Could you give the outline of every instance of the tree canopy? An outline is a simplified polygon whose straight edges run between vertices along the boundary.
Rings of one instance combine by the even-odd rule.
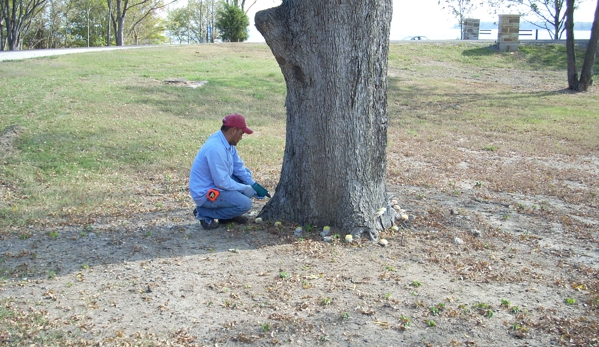
[[[232,4],[224,3],[222,8],[217,13],[217,19],[215,26],[219,31],[221,39],[224,41],[233,42],[242,42],[248,39],[249,33],[248,35],[249,18],[241,8]]]
[[[158,12],[171,0],[139,0],[135,1],[107,0],[0,0],[0,50],[59,48],[109,45],[113,43],[128,41],[135,44],[153,44],[165,42],[163,21]],[[120,2],[120,12],[117,8]]]

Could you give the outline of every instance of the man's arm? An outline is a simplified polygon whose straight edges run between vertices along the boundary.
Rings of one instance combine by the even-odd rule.
[[[236,147],[233,152],[233,173],[239,180],[245,184],[252,186],[255,182],[253,178],[250,171],[244,164],[241,158],[238,156]]]
[[[219,189],[226,190],[239,191],[243,191],[245,187],[245,184],[239,183],[232,179],[229,173],[229,169],[227,163],[227,155],[224,150],[214,150],[206,154],[206,158],[210,171],[211,176],[214,183]],[[235,167],[234,170],[235,173]]]

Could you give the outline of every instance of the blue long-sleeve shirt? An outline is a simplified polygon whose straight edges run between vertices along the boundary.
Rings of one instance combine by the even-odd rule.
[[[190,193],[197,206],[202,206],[207,199],[206,194],[212,188],[222,191],[228,190],[243,191],[245,185],[253,185],[255,182],[252,177],[250,171],[245,166],[238,154],[235,146],[230,145],[226,139],[223,133],[219,130],[208,138],[204,144],[200,149],[192,165],[190,174],[189,185]],[[242,183],[238,182],[231,177],[236,176]]]

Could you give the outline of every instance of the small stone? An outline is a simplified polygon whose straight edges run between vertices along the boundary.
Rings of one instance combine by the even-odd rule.
[[[478,237],[482,236],[482,232],[481,231],[476,229],[472,229],[471,232],[472,235],[476,237]]]
[[[303,231],[302,227],[297,227],[294,232],[294,235],[297,236],[301,235]]]
[[[351,234],[349,234],[345,236],[345,241],[349,243],[351,243],[353,240],[353,238]]]
[[[263,219],[262,221],[262,218],[259,217],[255,219],[255,223],[259,224],[262,223]]]
[[[331,242],[333,241],[333,237],[329,236],[324,236],[323,239],[324,242]]]
[[[279,227],[283,224],[279,221],[276,221],[274,224],[275,227]]]
[[[464,243],[465,242],[461,239],[457,237],[454,237],[454,238],[453,242],[458,245],[460,245]]]
[[[319,234],[324,237],[324,236],[328,236],[330,233],[330,226],[324,226],[323,229],[323,231]]]
[[[382,247],[384,247],[388,245],[388,241],[385,239],[381,239],[380,238],[379,243]]]

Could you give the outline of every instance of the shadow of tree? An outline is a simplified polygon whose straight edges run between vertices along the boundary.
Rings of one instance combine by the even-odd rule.
[[[542,50],[538,46],[530,45],[520,45],[518,52],[512,53],[507,53],[499,51],[495,45],[464,50],[462,55],[467,56],[477,56],[477,57],[509,54],[520,60],[531,68],[537,70],[563,70],[567,69],[567,54],[565,45],[559,44],[546,44]],[[576,48],[577,68],[580,69],[584,60],[586,53],[586,49],[578,47]],[[595,60],[595,71],[599,71],[599,60]]]
[[[192,256],[204,256],[209,257],[217,253],[238,252],[291,243],[297,240],[293,235],[293,227],[277,228],[269,224],[226,225],[214,230],[204,230],[195,220],[190,210],[178,208],[172,211],[160,213],[141,213],[115,223],[66,227],[37,232],[28,238],[11,235],[3,239],[0,248],[0,278],[13,281],[28,280],[41,280],[55,276],[64,276],[94,268],[101,268],[107,265],[133,262],[154,261]]]

